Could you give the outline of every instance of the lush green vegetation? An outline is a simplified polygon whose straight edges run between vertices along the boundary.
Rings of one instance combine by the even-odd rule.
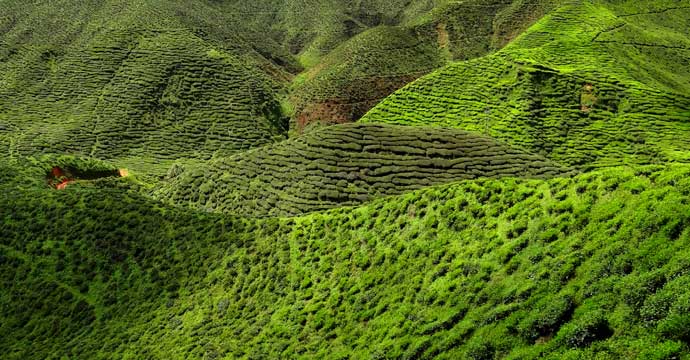
[[[77,186],[61,192],[38,187],[21,189],[12,184],[2,184],[3,203],[14,211],[3,213],[0,251],[2,319],[0,347],[7,358],[261,358],[292,357],[477,358],[612,358],[669,359],[688,356],[690,241],[690,168],[682,166],[619,168],[552,180],[473,180],[379,200],[360,208],[344,208],[297,218],[250,220],[165,207],[135,193]],[[19,170],[3,166],[3,173]]]
[[[468,62],[455,63],[411,84],[382,102],[365,117],[364,121],[388,122],[400,124],[453,126],[486,134],[543,155],[565,164],[586,167],[622,164],[657,163],[670,160],[687,162],[690,137],[690,99],[689,32],[690,6],[677,6],[677,2],[601,1],[587,1],[559,7],[498,53]]]
[[[326,128],[288,141],[225,158],[220,158],[203,165],[176,166],[171,168],[166,184],[156,190],[156,197],[210,211],[221,211],[250,216],[278,216],[297,215],[312,211],[359,204],[381,196],[397,194],[427,186],[482,177],[512,177],[545,178],[575,173],[542,157],[511,148],[487,137],[454,129],[422,128],[369,124],[346,124]]]
[[[432,12],[402,22],[397,26],[390,26],[390,22],[371,28],[344,42],[294,80],[290,96],[294,109],[291,115],[296,129],[302,131],[316,124],[329,124],[355,121],[385,97],[409,82],[438,68],[452,60],[465,60],[484,55],[501,47],[560,1],[529,1],[473,0],[459,2],[439,2]]]
[[[0,297],[0,357],[10,359],[264,359],[285,358],[372,359],[690,359],[690,1],[560,0],[299,0],[220,1],[216,0],[68,0],[38,1],[0,0]]]
[[[182,158],[205,159],[217,153],[228,154],[286,137],[287,125],[281,114],[277,91],[282,87],[278,79],[283,71],[251,50],[250,46],[235,34],[237,26],[226,19],[212,16],[218,12],[211,3],[199,7],[195,1],[152,1],[111,2],[93,1],[27,2],[6,0],[2,3],[4,16],[0,20],[0,109],[0,150],[15,155],[70,152],[105,159],[118,159],[131,167],[151,171],[155,166],[161,174],[169,165],[166,160]],[[37,23],[43,24],[34,32]]]

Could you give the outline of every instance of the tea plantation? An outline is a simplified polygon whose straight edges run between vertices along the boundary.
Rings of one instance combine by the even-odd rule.
[[[76,185],[65,192],[38,186],[23,187],[2,182],[2,202],[14,211],[3,213],[0,250],[2,319],[0,347],[6,359],[47,358],[350,358],[574,358],[679,358],[688,354],[689,297],[690,167],[671,165],[639,168],[613,168],[567,178],[544,180],[469,180],[379,200],[358,208],[345,208],[293,218],[255,220],[194,212],[163,206],[133,192]],[[16,166],[4,166],[3,173],[20,171]]]
[[[346,41],[294,80],[290,97],[294,108],[295,130],[302,131],[314,124],[328,124],[356,121],[381,100],[407,83],[440,67],[453,60],[465,60],[486,54],[505,45],[509,38],[527,27],[547,10],[553,8],[558,1],[507,2],[500,0],[476,0],[460,2],[449,2],[438,6],[430,13],[394,26],[380,26],[372,28]]]
[[[29,5],[25,2],[3,1],[3,6],[17,9],[13,15],[0,18],[2,49],[0,56],[0,149],[14,155],[27,155],[39,152],[62,153],[68,152],[106,159],[120,159],[134,167],[145,169],[170,159],[185,158],[208,158],[215,153],[231,153],[284,138],[288,124],[282,117],[276,91],[282,86],[260,67],[270,67],[266,60],[252,54],[249,47],[237,39],[232,28],[219,19],[207,16],[214,13],[213,8],[200,9],[189,2],[156,1],[121,3],[62,1],[62,11],[54,11],[59,5],[46,2]],[[44,33],[32,30],[37,22],[45,24]]]
[[[627,359],[690,360],[690,0],[254,0],[62,0],[40,1],[0,0],[0,359]]]
[[[200,166],[180,166],[172,168],[167,183],[156,196],[183,205],[191,205],[211,211],[221,211],[245,215],[294,215],[341,206],[360,204],[376,197],[397,194],[427,186],[481,177],[515,177],[548,178],[574,172],[542,157],[511,148],[487,137],[459,130],[367,124],[348,124],[329,127],[291,140],[244,153],[228,158],[221,158]]]
[[[365,122],[383,122],[411,125],[436,125],[457,127],[486,134],[568,165],[583,167],[609,166],[622,163],[631,164],[659,163],[666,161],[690,161],[687,150],[690,146],[690,65],[688,61],[690,50],[689,24],[690,6],[689,2],[587,1],[564,6],[546,16],[507,47],[495,54],[474,60],[452,64],[408,86],[383,101],[363,118]]]

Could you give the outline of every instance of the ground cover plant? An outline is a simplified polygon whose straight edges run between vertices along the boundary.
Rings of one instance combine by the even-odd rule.
[[[480,177],[507,177],[546,178],[574,174],[575,171],[539,156],[521,151],[476,134],[452,129],[420,128],[370,124],[348,124],[329,127],[291,140],[197,166],[178,166],[172,168],[165,184],[156,190],[155,197],[175,204],[191,206],[201,209],[253,216],[287,216],[336,207],[360,204],[381,196],[398,194],[427,186]]]
[[[364,117],[363,121],[386,122],[400,124],[453,126],[486,134],[527,149],[568,165],[583,166],[609,166],[623,162],[628,164],[661,162],[670,160],[687,162],[688,136],[690,69],[687,62],[690,45],[687,29],[690,8],[671,2],[588,1],[569,3],[550,13],[498,53],[471,61],[452,64],[406,87],[385,100]]]

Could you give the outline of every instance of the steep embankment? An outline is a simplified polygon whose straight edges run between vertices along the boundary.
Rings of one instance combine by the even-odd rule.
[[[344,124],[323,129],[290,140],[237,155],[184,169],[172,167],[168,180],[155,196],[182,205],[189,205],[202,209],[229,212],[234,214],[259,216],[272,215],[295,215],[342,206],[356,205],[381,196],[398,194],[428,186],[481,177],[513,177],[544,178],[572,174],[569,170],[542,157],[513,149],[490,138],[459,130],[432,128],[412,128],[400,126],[369,124]]]
[[[568,179],[467,181],[380,200],[361,208],[336,210],[292,219],[251,221],[164,207],[133,193],[73,187],[63,191],[0,185],[4,211],[0,217],[0,350],[7,359],[88,358],[316,357],[459,358],[681,358],[689,355],[689,260],[690,169],[686,166],[605,170]]]
[[[583,167],[614,165],[624,163],[653,163],[669,160],[690,161],[686,151],[690,146],[690,67],[688,60],[690,49],[690,6],[683,2],[596,1],[575,3],[560,8],[540,21],[514,42],[496,54],[470,61],[453,64],[413,83],[386,99],[363,118],[364,123],[370,121],[412,125],[432,125],[451,126],[483,133],[540,154],[565,164]]]

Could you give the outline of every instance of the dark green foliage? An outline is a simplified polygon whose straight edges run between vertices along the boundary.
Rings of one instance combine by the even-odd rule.
[[[604,314],[598,311],[591,311],[576,319],[571,323],[565,326],[559,333],[557,341],[563,341],[567,347],[576,348],[581,348],[589,346],[595,341],[605,340],[614,334]]]
[[[133,192],[82,186],[55,192],[46,187],[23,188],[12,183],[1,185],[4,210],[0,215],[1,318],[0,349],[9,358],[49,358],[62,355],[81,358],[286,357],[350,357],[530,358],[547,356],[553,358],[670,358],[687,355],[688,267],[688,232],[685,224],[676,239],[670,238],[664,224],[689,211],[690,169],[682,165],[633,170],[620,168],[580,175],[570,179],[532,180],[507,179],[466,181],[374,201],[366,206],[312,214],[297,218],[250,220],[166,207]],[[535,230],[559,225],[564,214],[586,217],[584,224],[545,243]],[[508,238],[509,229],[527,223],[527,229]],[[33,170],[12,164],[5,168],[29,174]],[[642,182],[644,190],[633,195],[628,189]],[[558,211],[531,212],[535,204]],[[457,217],[451,225],[441,220],[450,215]],[[614,222],[618,230],[611,235],[606,231]],[[585,185],[592,190],[576,191]]]
[[[31,155],[39,153],[71,153],[107,159],[116,159],[130,167],[153,172],[168,160],[183,158],[209,158],[215,153],[232,153],[284,138],[288,129],[277,99],[285,75],[275,66],[255,52],[237,33],[243,26],[217,15],[220,10],[215,4],[190,1],[124,1],[119,5],[94,1],[62,1],[58,4],[3,0],[3,12],[11,17],[0,20],[0,44],[11,53],[0,59],[0,149],[13,155]]]
[[[544,297],[535,307],[535,311],[532,317],[526,317],[518,327],[522,336],[531,341],[535,341],[542,337],[551,337],[558,331],[560,326],[570,320],[575,307],[574,301],[572,295],[565,294],[556,298],[548,297]]]
[[[381,196],[397,194],[427,186],[481,177],[511,177],[544,178],[566,175],[573,172],[541,157],[513,149],[483,136],[453,129],[419,128],[371,124],[344,124],[319,130],[291,140],[228,158],[221,158],[202,166],[191,167],[181,172],[177,168],[170,171],[174,176],[155,193],[156,197],[176,204],[243,215],[259,216],[274,215],[294,215],[341,206],[356,205]]]

